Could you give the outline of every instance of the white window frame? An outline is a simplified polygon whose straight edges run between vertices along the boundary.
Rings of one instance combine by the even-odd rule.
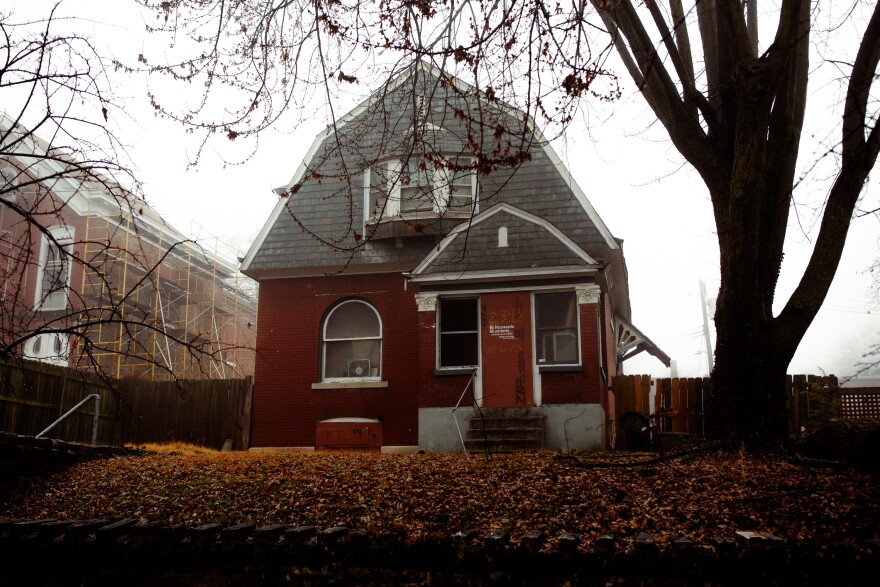
[[[556,367],[554,366],[566,367],[581,366],[582,362],[581,354],[582,350],[581,332],[580,325],[580,308],[575,291],[571,290],[552,290],[532,293],[533,337],[533,355],[535,363],[538,367]],[[571,294],[574,300],[574,331],[576,350],[576,359],[573,361],[550,361],[539,362],[539,345],[543,343],[539,338],[539,333],[547,331],[562,330],[554,328],[541,328],[539,331],[538,322],[538,298],[543,295],[554,294],[564,294]]]
[[[438,298],[436,312],[436,346],[435,368],[440,371],[479,368],[481,360],[481,340],[480,301],[479,296],[459,296],[455,297],[442,297]],[[474,300],[476,303],[476,331],[450,331],[445,334],[470,334],[475,332],[477,341],[477,363],[474,365],[450,365],[444,366],[441,364],[442,338],[442,306],[444,301],[453,301],[456,300]]]
[[[73,267],[72,258],[74,235],[74,227],[65,225],[48,227],[47,231],[51,236],[51,240],[45,233],[42,237],[41,248],[35,288],[34,308],[38,310],[62,310],[68,307],[68,298]],[[44,295],[43,286],[46,275],[50,247],[55,247],[59,249],[60,257],[58,262],[66,265],[66,279],[61,288]]]
[[[431,210],[403,210],[404,187],[402,174],[404,167],[404,159],[389,159],[376,165],[385,167],[385,177],[388,199],[381,214],[377,216],[372,214],[372,170],[367,167],[363,173],[363,181],[364,219],[365,223],[391,220],[406,215],[432,214],[437,215],[448,212],[472,214],[479,212],[477,174],[473,169],[467,174],[470,178],[470,195],[452,194],[448,168],[442,167],[430,172],[431,190],[433,194]],[[448,209],[451,197],[469,197],[471,202],[469,209],[463,208]],[[411,158],[417,164],[418,158]]]
[[[336,304],[324,317],[321,327],[321,381],[326,383],[331,382],[358,382],[381,381],[383,357],[383,330],[384,326],[378,310],[370,303],[364,300],[356,299],[349,299]],[[379,362],[377,370],[377,375],[361,377],[326,377],[327,355],[327,342],[359,341],[360,340],[378,340],[379,350]],[[327,327],[331,320],[334,313],[348,304],[361,304],[371,310],[375,314],[379,328],[378,336],[341,338],[327,338]]]

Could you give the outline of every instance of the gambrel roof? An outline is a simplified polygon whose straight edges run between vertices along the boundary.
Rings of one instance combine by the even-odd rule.
[[[421,107],[427,112],[425,128],[442,130],[444,154],[456,137],[462,146],[461,156],[472,156],[466,145],[474,143],[473,129],[461,126],[476,102],[482,117],[493,111],[504,124],[495,124],[478,138],[488,151],[513,137],[528,144],[528,157],[514,165],[479,169],[477,213],[506,203],[505,213],[517,215],[508,231],[532,230],[536,239],[549,233],[525,217],[541,219],[597,265],[610,265],[617,287],[612,293],[617,309],[629,316],[626,270],[618,239],[613,236],[548,141],[521,112],[485,99],[477,90],[431,66],[419,64],[407,70],[315,138],[304,160],[287,184],[275,190],[279,195],[278,203],[244,259],[241,270],[257,280],[334,273],[412,272],[455,226],[473,219],[439,214],[432,221],[409,221],[409,236],[379,239],[375,223],[367,222],[369,171],[393,158],[403,159],[413,152],[414,114]],[[542,243],[534,252],[518,251],[516,263],[558,267],[579,256],[555,237]],[[425,86],[432,91],[424,103],[414,98]],[[500,140],[493,130],[499,126],[511,129]],[[469,263],[491,264],[490,259],[469,258]],[[525,130],[516,136],[515,126]]]

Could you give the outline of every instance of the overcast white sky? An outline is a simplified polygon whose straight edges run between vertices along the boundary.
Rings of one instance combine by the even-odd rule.
[[[663,132],[651,126],[652,118],[629,83],[623,99],[609,112],[595,113],[573,125],[565,139],[553,144],[613,234],[625,241],[634,324],[676,361],[680,376],[699,376],[708,373],[704,339],[698,281],[704,280],[710,297],[714,297],[719,284],[718,251],[709,196],[699,176],[683,163]],[[176,124],[155,118],[147,104],[142,83],[129,80],[118,89],[128,97],[126,111],[137,123],[123,122],[124,134],[150,203],[175,227],[194,236],[213,236],[245,252],[277,200],[271,189],[287,182],[326,120],[316,119],[293,132],[272,129],[261,137],[259,150],[242,166],[224,167],[218,151],[233,157],[235,146],[221,140],[209,146],[196,170],[186,170],[197,143]],[[798,351],[788,372],[852,374],[871,343],[880,342],[880,310],[867,268],[879,254],[880,225],[875,216],[854,220],[841,266],[825,304]],[[94,20],[97,44],[108,44],[118,59],[133,63],[143,48],[143,26],[139,18],[122,10],[125,2],[66,0],[62,5],[65,12]],[[815,230],[805,232],[794,218],[790,223],[784,265],[777,297],[779,307],[796,285],[808,257]],[[669,372],[660,362],[645,354],[624,363],[626,372],[669,376]],[[876,171],[866,191],[866,201],[878,202],[880,191]],[[46,0],[16,1],[15,10],[34,13]],[[808,229],[814,228],[814,215],[803,209],[801,220]],[[814,121],[826,116],[821,108],[807,114]]]

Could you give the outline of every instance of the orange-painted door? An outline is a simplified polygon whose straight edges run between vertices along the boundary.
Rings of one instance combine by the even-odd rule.
[[[533,406],[531,321],[530,312],[530,296],[528,292],[510,292],[486,294],[481,295],[481,337],[482,359],[481,363],[483,406],[488,407],[524,407]]]

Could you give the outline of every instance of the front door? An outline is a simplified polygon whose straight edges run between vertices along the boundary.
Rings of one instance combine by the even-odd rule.
[[[529,292],[482,293],[481,302],[482,395],[484,407],[529,407],[534,406],[532,377],[531,305]]]

